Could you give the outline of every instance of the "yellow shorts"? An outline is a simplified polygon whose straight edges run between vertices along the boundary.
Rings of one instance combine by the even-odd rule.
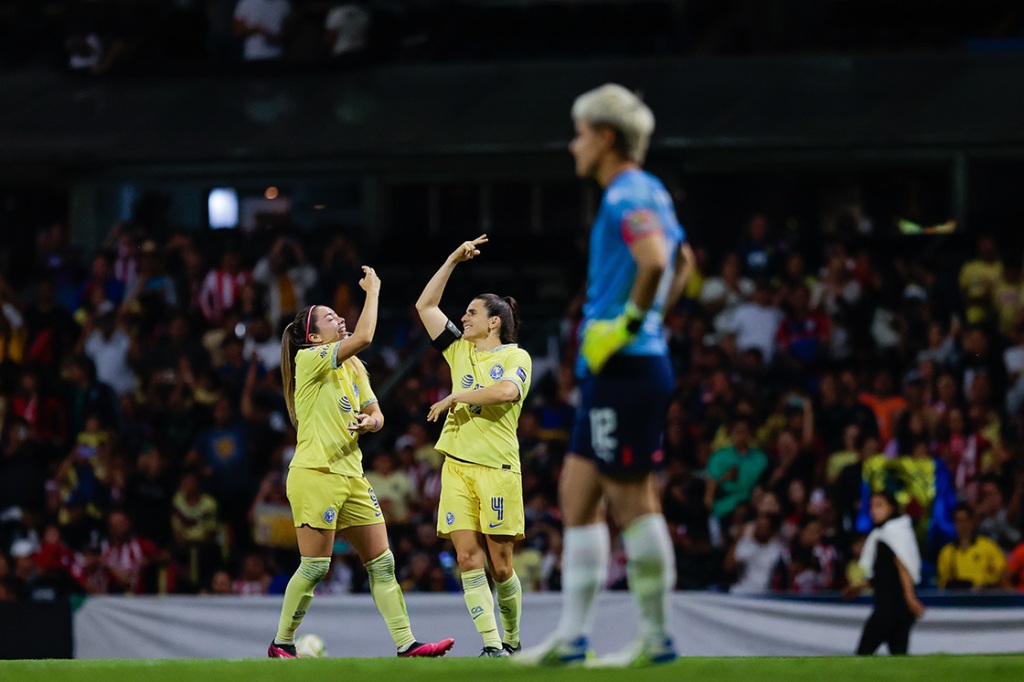
[[[385,522],[374,491],[365,477],[352,477],[311,469],[291,467],[288,474],[286,487],[295,527],[307,525],[313,528],[341,530],[349,527],[371,525]]]
[[[447,538],[454,530],[470,530],[490,535],[510,535],[520,540],[524,537],[525,519],[521,475],[515,472],[461,462],[446,456],[442,469],[441,490],[438,514],[437,530],[440,537]]]

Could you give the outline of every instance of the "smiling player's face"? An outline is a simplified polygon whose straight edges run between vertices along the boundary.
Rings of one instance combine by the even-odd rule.
[[[578,177],[585,178],[595,177],[603,154],[608,150],[608,136],[602,129],[596,128],[588,123],[577,120],[575,124],[576,135],[569,145],[569,150],[575,159],[575,172]]]
[[[480,299],[473,299],[467,308],[466,313],[462,316],[461,321],[463,325],[463,334],[465,339],[470,340],[487,337],[490,330],[490,319],[483,303]]]
[[[331,308],[319,305],[316,312],[318,316],[317,321],[318,332],[310,335],[310,340],[319,343],[332,343],[347,336],[347,330],[344,318],[340,316]]]

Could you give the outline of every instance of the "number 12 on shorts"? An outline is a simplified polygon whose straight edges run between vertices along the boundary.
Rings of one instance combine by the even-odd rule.
[[[597,457],[606,462],[611,463],[614,457],[614,452],[618,446],[618,442],[615,433],[617,429],[617,413],[612,407],[591,408],[588,413],[591,429],[591,443]]]

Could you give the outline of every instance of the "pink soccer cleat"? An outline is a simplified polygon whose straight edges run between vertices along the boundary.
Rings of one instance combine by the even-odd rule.
[[[434,643],[425,643],[415,642],[404,651],[398,653],[398,657],[441,657],[451,650],[454,644],[454,639],[450,638],[446,638]]]
[[[274,641],[273,640],[268,648],[268,657],[273,658],[298,658],[294,644],[279,644]]]

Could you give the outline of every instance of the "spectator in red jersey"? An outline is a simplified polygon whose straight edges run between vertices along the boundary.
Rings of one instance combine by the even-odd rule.
[[[251,281],[251,273],[242,268],[242,260],[240,254],[234,251],[228,251],[223,254],[219,268],[211,269],[207,274],[203,282],[199,295],[199,306],[206,321],[211,324],[219,324],[227,310],[236,305],[240,299],[242,288]]]
[[[109,592],[139,594],[174,591],[158,584],[171,576],[161,576],[160,566],[165,560],[160,550],[149,540],[138,536],[133,533],[130,520],[126,513],[116,510],[110,513],[108,519],[108,534],[99,547],[100,560],[109,577]]]

